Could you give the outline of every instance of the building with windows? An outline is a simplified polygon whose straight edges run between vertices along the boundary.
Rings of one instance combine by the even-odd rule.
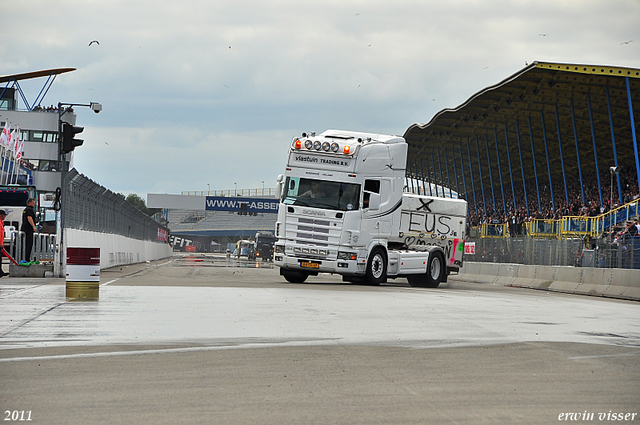
[[[59,68],[0,77],[0,126],[3,130],[7,125],[12,130],[19,129],[20,139],[23,143],[22,155],[17,157],[4,146],[0,149],[2,161],[0,169],[0,184],[35,185],[39,194],[51,193],[61,186],[61,163],[62,158],[59,153],[58,135],[60,119],[75,125],[76,115],[71,108],[65,109],[63,116],[57,106],[46,107],[41,105],[45,95],[57,75],[75,70],[73,68]],[[39,96],[30,104],[20,86],[21,80],[47,77]],[[69,161],[71,154],[67,154],[65,159]],[[22,103],[19,107],[19,99]]]

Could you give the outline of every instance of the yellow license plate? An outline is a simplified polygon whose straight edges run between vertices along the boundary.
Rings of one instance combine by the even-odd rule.
[[[302,267],[311,268],[319,268],[319,263],[311,262],[300,262],[300,266]]]

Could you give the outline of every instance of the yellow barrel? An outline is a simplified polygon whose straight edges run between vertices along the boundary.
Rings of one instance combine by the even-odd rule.
[[[66,297],[71,300],[97,300],[99,296],[100,268],[100,248],[67,248],[66,279]]]

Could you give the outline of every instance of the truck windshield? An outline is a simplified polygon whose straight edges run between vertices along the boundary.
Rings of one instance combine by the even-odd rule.
[[[282,201],[285,204],[346,211],[349,210],[355,210],[359,208],[360,185],[356,184],[292,177],[287,177],[283,190]]]

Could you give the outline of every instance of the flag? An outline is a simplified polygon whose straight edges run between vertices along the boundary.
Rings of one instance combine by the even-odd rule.
[[[10,126],[8,121],[5,121],[5,126],[0,136],[0,144],[7,146],[9,142],[10,132]]]
[[[15,129],[13,130],[12,130],[9,136],[8,144],[7,145],[8,147],[12,152],[15,157],[15,153],[17,142],[17,134]]]
[[[12,136],[14,156],[17,158],[19,147],[20,141],[19,143],[20,136],[20,132],[18,128],[18,131],[15,131],[15,129],[12,133]]]
[[[24,145],[24,141],[21,136],[22,136],[22,133],[20,131],[20,136],[18,140],[16,142],[16,146],[20,145],[19,146],[18,149],[16,152],[16,158],[19,162],[21,160],[23,152]]]

